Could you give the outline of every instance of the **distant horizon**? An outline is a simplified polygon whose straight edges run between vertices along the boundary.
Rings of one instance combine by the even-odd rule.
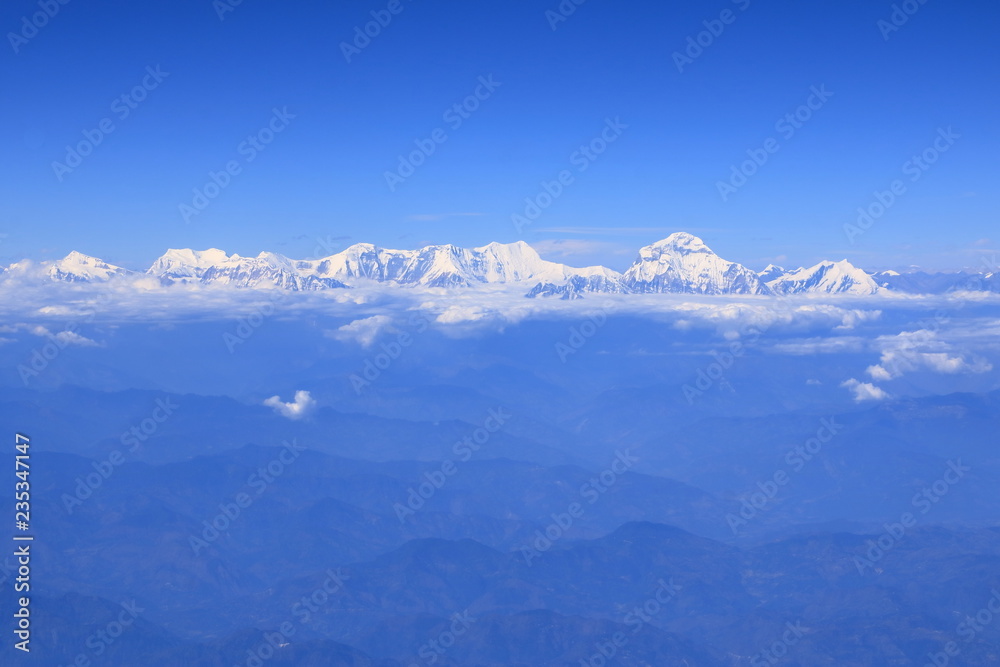
[[[969,249],[979,261],[974,260],[964,266],[930,267],[919,265],[870,266],[849,256],[829,255],[808,263],[789,261],[783,263],[773,260],[742,261],[718,252],[710,241],[702,235],[679,229],[655,240],[643,243],[608,257],[610,261],[591,263],[578,262],[552,245],[550,241],[489,241],[473,245],[464,245],[451,242],[385,245],[365,240],[357,240],[339,237],[316,238],[312,251],[296,254],[264,247],[254,252],[241,252],[218,246],[200,247],[183,247],[176,245],[165,248],[146,262],[134,261],[123,263],[97,252],[74,248],[64,253],[33,257],[5,258],[1,266],[6,266],[26,260],[39,263],[59,261],[76,252],[131,271],[144,272],[158,259],[171,250],[192,250],[198,252],[220,250],[230,257],[237,255],[244,258],[256,258],[262,253],[271,253],[296,261],[321,259],[339,254],[352,246],[366,244],[385,250],[414,251],[433,246],[453,246],[466,249],[482,248],[492,244],[510,245],[520,242],[526,243],[544,260],[576,268],[599,266],[622,272],[634,263],[641,248],[656,244],[677,233],[691,234],[704,242],[712,252],[726,260],[737,263],[759,273],[772,265],[791,271],[800,268],[809,268],[821,263],[845,261],[870,273],[897,271],[901,273],[924,272],[931,274],[943,274],[967,272],[986,273],[996,270],[998,251],[980,246]],[[298,247],[306,248],[302,243]]]

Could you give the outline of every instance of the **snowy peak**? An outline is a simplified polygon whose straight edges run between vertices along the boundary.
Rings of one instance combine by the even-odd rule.
[[[151,265],[146,273],[168,284],[174,282],[191,282],[200,280],[206,270],[219,265],[227,263],[231,258],[224,251],[214,248],[203,251],[197,251],[190,249],[169,249]]]
[[[341,252],[320,260],[295,262],[295,266],[303,273],[346,281],[364,280],[433,287],[466,287],[478,284],[511,283],[533,280],[563,280],[576,274],[576,269],[543,260],[533,248],[523,241],[508,244],[492,243],[477,248],[467,249],[448,244],[429,246],[414,250],[385,249],[369,244],[355,244]]]
[[[788,271],[782,267],[771,264],[770,263],[764,270],[757,273],[761,280],[767,283],[788,273]]]
[[[153,265],[154,268],[159,264],[171,264],[192,266],[202,268],[208,268],[214,265],[227,261],[230,257],[225,251],[215,248],[211,248],[203,251],[198,251],[190,249],[168,249],[165,254],[156,260]]]
[[[576,268],[543,259],[533,247],[523,241],[504,243],[493,242],[474,249],[445,244],[405,250],[383,248],[369,243],[358,243],[325,258],[296,260],[267,250],[249,258],[214,248],[205,250],[169,249],[144,273],[166,286],[177,284],[215,285],[251,289],[321,290],[382,284],[407,287],[466,288],[496,284],[524,285],[527,295],[573,299],[593,293],[654,293],[764,295],[821,294],[871,295],[882,290],[920,294],[938,294],[957,289],[1000,292],[1000,274],[970,273],[938,274],[886,271],[869,274],[846,260],[821,262],[812,267],[790,270],[771,264],[759,273],[717,255],[698,236],[679,231],[640,249],[634,263],[623,274],[602,266]],[[26,260],[0,269],[0,275],[6,281],[45,280],[79,283],[91,283],[137,279],[144,276],[76,251],[62,259],[37,263]]]
[[[104,282],[116,277],[129,275],[131,272],[124,268],[107,263],[100,259],[83,254],[73,250],[63,259],[54,261],[47,265],[46,272],[51,279],[67,282]]]
[[[548,270],[551,263],[544,261],[533,247],[522,241],[509,244],[491,243],[485,246],[473,249],[473,267],[488,283],[521,281],[531,279]]]
[[[240,288],[277,288],[293,290],[310,290],[346,286],[339,281],[300,275],[293,261],[276,253],[262,252],[256,257],[242,257],[237,254],[229,255],[221,250],[213,248],[202,252],[189,249],[172,249],[156,260],[147,272],[161,281],[164,285],[193,283],[234,286]]]
[[[709,249],[700,238],[686,233],[675,233],[665,239],[642,248],[636,261],[624,274],[624,285],[632,292],[672,292],[706,294],[770,294],[770,290],[753,271],[737,263],[724,260]]]
[[[824,261],[810,268],[803,268],[780,275],[766,283],[774,292],[780,294],[791,294],[810,293],[866,295],[878,292],[879,287],[869,274],[853,265],[845,259],[837,262]]]
[[[706,244],[698,237],[685,232],[676,232],[666,238],[648,246],[640,250],[640,257],[645,250],[651,253],[659,253],[668,252],[676,254],[684,255],[692,253],[698,253],[713,254]]]

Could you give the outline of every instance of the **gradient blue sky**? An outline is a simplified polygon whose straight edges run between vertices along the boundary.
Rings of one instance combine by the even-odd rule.
[[[719,254],[758,269],[773,260],[791,266],[847,257],[867,268],[973,266],[998,243],[998,93],[1000,6],[994,1],[928,2],[886,41],[876,24],[892,14],[892,3],[867,0],[751,2],[745,12],[728,0],[683,3],[587,1],[553,32],[545,15],[559,0],[457,3],[403,0],[404,10],[348,65],[338,46],[388,2],[285,2],[245,0],[220,21],[211,1],[69,2],[15,54],[7,36],[0,46],[0,69],[5,93],[0,112],[4,151],[0,180],[0,260],[54,258],[75,249],[132,268],[144,268],[167,247],[221,248],[249,256],[268,249],[296,257],[310,256],[321,238],[334,250],[358,241],[403,248],[445,242],[468,246],[524,239],[558,262],[627,266],[639,247],[679,229],[697,233]],[[932,144],[938,128],[951,126],[962,138],[852,247],[842,226],[901,174],[902,163]],[[598,135],[607,117],[620,117],[629,129],[536,220],[519,234],[510,221],[544,180],[569,167],[576,147]],[[202,213],[185,224],[177,208],[231,159],[242,160],[236,146],[267,123],[273,107],[285,107],[297,117]],[[772,135],[782,147],[727,203],[717,193],[716,182]],[[450,137],[396,192],[390,192],[382,174],[438,127]],[[52,171],[65,149],[109,116],[117,128],[61,183]],[[728,7],[738,18],[681,74],[671,55]],[[806,101],[811,86],[823,84],[835,95],[789,140],[776,133],[774,122]],[[141,81],[146,67],[159,65],[170,76],[124,121],[111,111],[112,101]],[[449,129],[442,112],[471,93],[484,74],[503,84],[458,130]],[[0,11],[2,33],[19,32],[22,17],[39,10],[36,1],[8,0]]]

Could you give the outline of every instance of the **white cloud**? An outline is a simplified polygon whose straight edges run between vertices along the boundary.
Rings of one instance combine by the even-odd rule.
[[[69,330],[63,331],[53,334],[44,326],[38,325],[31,328],[30,331],[33,335],[47,337],[53,339],[59,343],[64,347],[71,345],[76,345],[82,347],[101,347],[100,343]]]
[[[988,367],[982,371],[973,370],[978,366],[975,362],[969,363],[961,357],[950,356],[946,353],[923,353],[921,356],[921,362],[931,369],[941,373],[951,374],[965,371],[974,372],[983,372],[990,369]]]
[[[873,380],[880,381],[887,381],[893,379],[893,375],[882,366],[878,365],[868,366],[866,370]]]
[[[525,299],[529,284],[479,286],[475,290],[359,284],[353,289],[287,293],[276,309],[274,319],[291,319],[318,314],[347,325],[323,333],[328,336],[360,345],[375,344],[388,326],[408,330],[407,319],[417,311],[440,332],[450,336],[475,336],[487,331],[499,331],[528,319],[580,319],[594,310],[655,320],[675,331],[705,331],[720,338],[758,341],[764,347],[788,354],[805,353],[810,346],[817,351],[850,351],[852,337],[860,337],[878,354],[894,345],[890,338],[871,340],[876,328],[885,333],[905,311],[907,317],[928,317],[939,308],[955,308],[956,296],[879,295],[871,297],[824,296],[775,298],[733,295],[705,296],[686,294],[588,294],[581,300]],[[243,318],[274,300],[266,290],[245,290],[222,286],[175,285],[168,289],[137,289],[134,283],[70,284],[53,282],[21,285],[0,280],[0,307],[9,313],[8,322],[20,320],[42,325],[55,332],[74,328],[67,323],[154,322],[160,326],[189,321],[212,321]],[[1000,321],[993,317],[970,318],[964,314],[944,322],[939,336],[948,338],[958,350],[999,350]],[[920,348],[920,352],[948,352],[950,357],[960,356],[973,368],[988,368],[985,362],[977,365],[970,355],[944,349]],[[978,301],[1000,303],[1000,293],[976,295]],[[945,360],[930,358],[927,363],[945,367]],[[69,344],[96,344],[81,337]],[[890,314],[885,325],[879,325],[883,312]],[[867,363],[879,364],[877,356]]]
[[[437,317],[436,321],[443,324],[453,324],[471,322],[477,322],[486,319],[489,315],[488,311],[476,306],[453,306],[448,308]]]
[[[887,399],[890,396],[884,390],[870,383],[865,382],[861,382],[854,378],[852,378],[839,385],[849,389],[853,392],[855,401],[860,402],[870,400],[878,401]]]
[[[70,331],[63,331],[55,334],[54,337],[59,342],[69,345],[75,345],[83,347],[100,347],[101,344],[93,340]]]
[[[392,321],[390,317],[383,315],[377,315],[356,320],[335,330],[328,330],[324,332],[325,336],[344,342],[355,342],[366,348],[370,347],[375,341],[382,330],[390,326]]]
[[[993,368],[991,362],[970,353],[964,353],[955,349],[954,345],[940,339],[936,331],[922,329],[916,331],[899,333],[893,336],[882,336],[875,340],[881,351],[879,364],[870,366],[866,370],[869,376],[876,381],[884,381],[901,377],[907,373],[922,370],[943,374],[971,373],[976,374],[988,372]]]
[[[881,318],[882,314],[881,310],[862,311],[864,310],[849,310],[844,312],[841,324],[836,328],[841,329],[853,329],[859,324],[877,320]]]
[[[310,392],[305,390],[300,390],[295,393],[294,401],[290,403],[282,402],[277,394],[263,401],[263,405],[273,408],[276,413],[289,419],[296,420],[300,419],[307,415],[315,406],[316,402],[311,396]]]

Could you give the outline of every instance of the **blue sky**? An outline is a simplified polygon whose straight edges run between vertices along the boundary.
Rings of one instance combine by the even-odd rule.
[[[680,229],[699,234],[717,253],[759,269],[771,260],[791,266],[846,257],[869,269],[920,264],[934,269],[977,265],[977,255],[993,251],[998,219],[998,83],[1000,8],[995,2],[927,2],[886,38],[877,22],[891,19],[893,4],[866,0],[766,3],[756,0],[678,3],[587,1],[551,28],[558,0],[448,4],[400,0],[401,11],[348,62],[339,45],[390,4],[386,1],[329,3],[246,0],[222,14],[212,0],[89,3],[70,0],[36,32],[24,29],[23,18],[40,11],[38,2],[10,0],[0,12],[0,69],[6,93],[0,114],[4,150],[0,179],[0,262],[58,257],[74,249],[134,268],[144,268],[167,247],[217,247],[249,256],[266,249],[301,258],[363,240],[390,247],[527,240],[549,258],[573,264],[628,265],[637,248]],[[899,178],[906,190],[852,245],[843,228]],[[510,219],[565,169],[573,180],[540,216],[518,230]],[[717,185],[772,137],[779,148],[724,202]],[[411,175],[391,189],[384,174],[436,132],[446,137]],[[201,212],[184,219],[180,208],[232,161],[239,170]],[[949,127],[957,137],[914,182],[903,167]],[[678,70],[674,56],[727,9],[730,20],[697,56]],[[831,95],[790,136],[775,125],[823,86]],[[52,167],[104,122],[114,127],[71,172]],[[601,155],[581,161],[578,148],[601,136],[609,118],[627,126]],[[257,154],[240,144],[272,123],[275,108],[293,115]],[[446,111],[478,91],[481,97],[458,127]],[[145,80],[148,88],[123,118],[123,96]],[[500,84],[487,93],[480,77]]]

